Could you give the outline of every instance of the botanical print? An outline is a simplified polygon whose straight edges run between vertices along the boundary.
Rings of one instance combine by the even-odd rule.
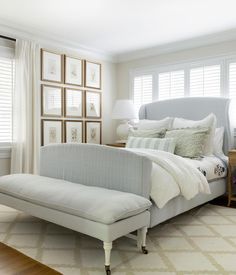
[[[57,71],[56,66],[56,61],[54,59],[50,58],[48,61],[48,74],[50,75],[54,75],[55,76]]]
[[[42,52],[42,65],[43,63],[42,70],[42,80],[53,81],[58,82],[62,82],[62,73],[61,55],[45,51],[44,49]]]
[[[94,63],[86,61],[86,81],[85,86],[94,88],[99,89],[100,89],[101,84],[100,81],[101,75],[100,77],[100,72],[101,64]]]
[[[81,60],[76,58],[66,57],[65,62],[66,62],[65,77],[65,83],[74,85],[78,85],[81,86],[82,84],[82,62]]]
[[[82,141],[83,136],[82,135],[82,122],[80,121],[67,121],[65,122],[66,128],[66,142],[73,143],[81,143]]]
[[[95,92],[86,92],[86,116],[89,117],[99,118],[101,114],[100,113],[100,94]]]
[[[90,130],[90,137],[91,141],[92,141],[96,142],[97,138],[97,129],[92,127]]]
[[[101,142],[100,138],[101,130],[101,124],[98,122],[87,122],[86,125],[87,131],[86,137],[86,141],[87,143],[100,144]]]
[[[82,117],[82,91],[78,90],[68,89],[65,90],[66,106],[66,116],[73,117]]]
[[[60,120],[43,120],[43,125],[42,123],[43,129],[42,128],[43,134],[43,144],[41,145],[45,145],[55,143],[61,143],[62,141],[62,121]]]
[[[56,143],[57,139],[57,131],[56,127],[50,127],[49,130],[49,143]]]
[[[76,128],[71,128],[71,138],[72,142],[78,142],[78,129]]]
[[[214,173],[219,176],[223,175],[225,172],[225,167],[222,166],[218,164],[218,166],[217,164],[214,170]]]
[[[62,114],[62,89],[59,87],[49,86],[43,85],[42,91],[43,95],[43,111],[42,115],[45,116],[61,116]]]

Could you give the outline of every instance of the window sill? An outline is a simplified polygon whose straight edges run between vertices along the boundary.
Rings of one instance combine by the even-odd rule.
[[[3,146],[0,146],[0,159],[7,159],[11,158],[11,147],[9,146],[5,146],[7,147]]]

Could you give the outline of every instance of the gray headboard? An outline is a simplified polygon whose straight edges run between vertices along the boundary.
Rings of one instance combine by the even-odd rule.
[[[200,97],[185,97],[187,98],[172,99],[170,100],[158,101],[148,104],[141,106],[139,113],[139,118],[144,119],[157,120],[162,119],[168,116],[171,117],[181,117],[186,119],[199,120],[207,116],[208,114],[213,113],[217,116],[217,128],[222,126],[225,128],[224,145],[224,152],[227,156],[229,149],[233,148],[233,130],[230,123],[230,99],[226,98]]]

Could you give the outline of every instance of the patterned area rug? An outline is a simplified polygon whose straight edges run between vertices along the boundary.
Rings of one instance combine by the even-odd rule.
[[[148,242],[149,255],[142,255],[136,248],[136,244],[133,240],[126,238],[122,238],[114,242],[114,248],[112,252],[112,274],[121,275],[154,275],[159,274],[163,275],[218,274],[236,274],[236,209],[227,208],[208,204],[179,216],[150,230],[148,236]],[[39,261],[61,272],[66,275],[95,275],[104,274],[103,266],[104,256],[101,242],[97,240],[42,220],[30,216],[10,208],[0,206],[0,240]]]

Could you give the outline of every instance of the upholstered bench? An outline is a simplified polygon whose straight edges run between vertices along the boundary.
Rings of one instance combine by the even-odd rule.
[[[119,152],[115,149],[101,146],[89,145],[79,145],[65,144],[63,145],[46,146],[41,149],[41,154],[40,175],[20,174],[7,175],[0,178],[0,203],[29,213],[30,214],[102,240],[105,252],[105,265],[106,273],[110,275],[110,255],[112,247],[112,242],[116,239],[129,233],[138,230],[138,244],[144,253],[148,253],[145,247],[147,228],[150,222],[150,214],[148,210],[152,203],[148,200],[151,170],[152,165],[150,161],[144,157],[129,152],[123,151]],[[104,170],[112,158],[112,164],[108,172]],[[131,165],[127,166],[127,158]]]

